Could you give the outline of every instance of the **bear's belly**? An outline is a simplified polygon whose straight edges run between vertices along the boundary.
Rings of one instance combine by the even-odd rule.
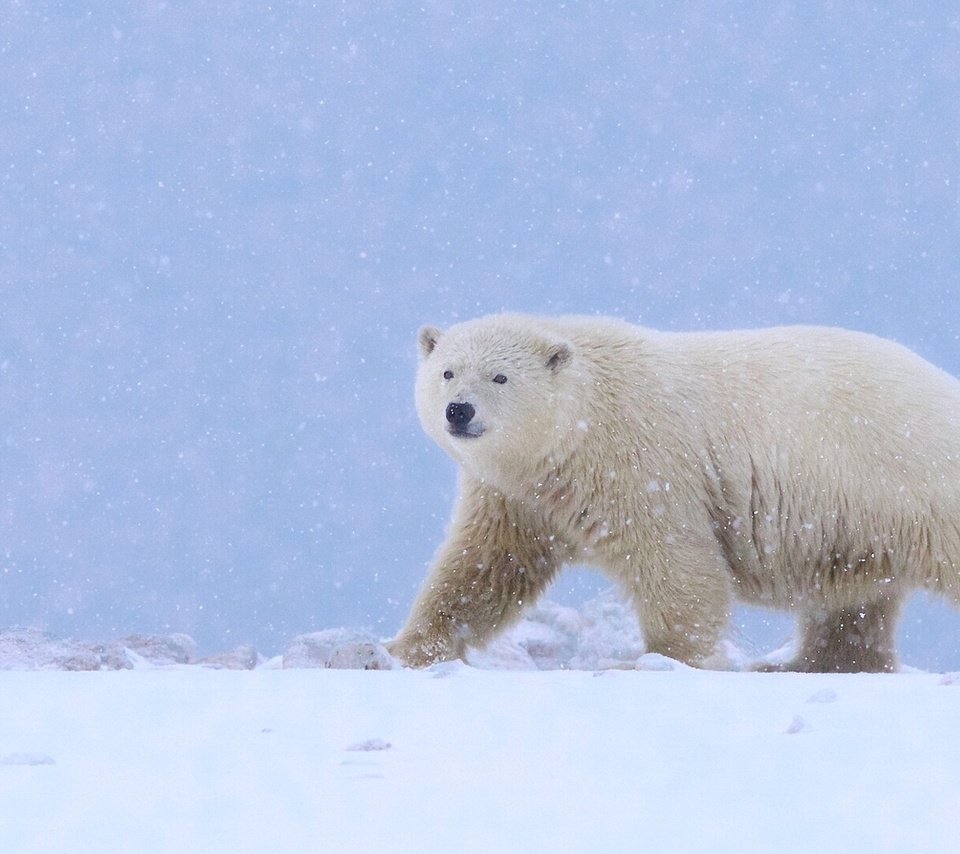
[[[872,527],[862,524],[848,528],[838,525],[835,517],[814,517],[794,521],[767,516],[746,526],[741,518],[735,517],[725,525],[714,524],[715,534],[734,583],[734,594],[740,601],[750,604],[790,609],[821,601],[856,603],[898,583],[898,564],[903,565],[903,544],[899,541],[895,525]]]

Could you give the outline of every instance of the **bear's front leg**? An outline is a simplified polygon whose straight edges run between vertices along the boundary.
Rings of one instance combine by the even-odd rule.
[[[478,484],[465,484],[465,491],[447,541],[443,546],[402,630],[388,646],[390,653],[409,666],[422,667],[435,662],[463,657],[468,646],[482,646],[493,636],[518,618],[523,607],[533,602],[547,586],[563,562],[562,548],[549,536],[534,517],[496,491]]]

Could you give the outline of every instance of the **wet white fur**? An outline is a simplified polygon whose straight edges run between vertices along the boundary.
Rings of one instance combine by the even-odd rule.
[[[960,382],[899,345],[870,335],[835,329],[806,327],[711,333],[662,333],[612,320],[501,315],[465,322],[442,333],[431,327],[421,329],[416,404],[424,429],[460,465],[460,493],[449,534],[392,651],[413,666],[462,655],[468,645],[481,645],[519,616],[569,561],[594,565],[619,583],[635,605],[649,649],[695,664],[710,663],[735,599],[798,612],[801,629],[797,658],[788,666],[803,670],[890,670],[897,666],[892,642],[902,599],[912,588],[925,587],[960,603]],[[444,413],[451,401],[473,404],[478,438],[452,437]]]

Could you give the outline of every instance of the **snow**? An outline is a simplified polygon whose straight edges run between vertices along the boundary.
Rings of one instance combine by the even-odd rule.
[[[960,788],[960,742],[956,738],[960,690],[932,674],[864,675],[761,674],[701,671],[485,671],[460,664],[423,672],[261,668],[243,672],[185,667],[105,673],[7,672],[0,675],[0,823],[7,852],[234,852],[747,851],[946,851],[956,842]]]
[[[141,637],[128,669],[69,672],[65,653],[53,665],[20,649],[0,664],[0,830],[5,852],[262,852],[797,851],[948,851],[956,844],[960,798],[960,676],[954,673],[804,674],[696,670],[644,651],[623,607],[607,594],[578,610],[545,603],[487,652],[420,671],[399,668],[361,629],[334,629],[293,640],[288,651],[248,669],[229,669],[216,658],[187,664],[171,661],[170,644]],[[181,637],[174,650],[190,649]],[[118,661],[117,643],[107,662]]]

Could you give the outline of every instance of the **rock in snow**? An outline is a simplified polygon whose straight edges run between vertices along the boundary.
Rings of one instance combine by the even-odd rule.
[[[0,669],[9,670],[39,670],[43,669],[64,670],[100,670],[102,664],[101,657],[93,647],[70,640],[61,640],[35,629],[12,629],[0,631]]]
[[[70,639],[61,639],[35,629],[8,629],[0,631],[0,670],[120,670],[194,664],[198,663],[218,666],[255,666],[259,659],[252,646],[197,662],[195,641],[186,634],[157,635],[135,634],[109,643],[85,643]],[[253,660],[249,665],[241,664]]]

